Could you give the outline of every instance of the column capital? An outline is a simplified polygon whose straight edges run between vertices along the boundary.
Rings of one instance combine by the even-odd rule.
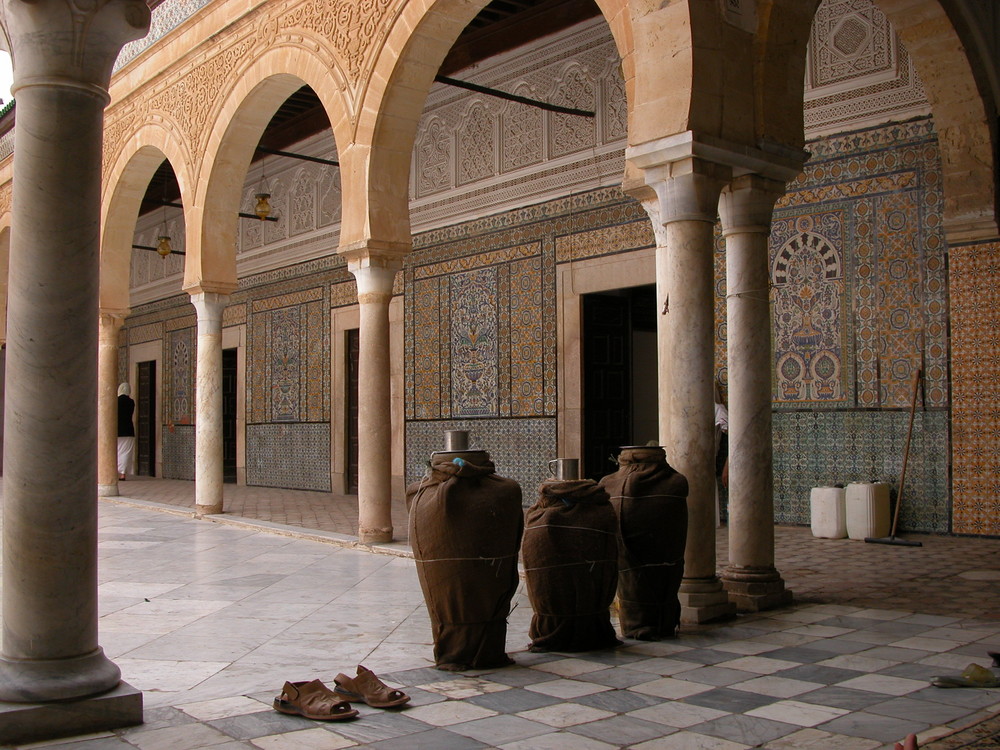
[[[227,296],[233,293],[238,287],[237,283],[225,282],[218,282],[202,280],[191,285],[183,287],[183,290],[193,297],[194,295],[202,293],[214,294]]]
[[[383,245],[367,242],[340,249],[340,253],[347,261],[348,269],[356,278],[359,302],[378,301],[387,302],[392,294],[396,274],[402,267],[405,256],[409,251],[409,247],[404,248],[394,244]]]
[[[80,89],[109,102],[108,89],[115,60],[126,43],[143,37],[148,33],[151,17],[149,7],[141,0],[99,0],[95,2],[80,2],[76,0],[4,0],[0,5],[0,23],[3,33],[2,45],[11,53],[14,71],[12,91],[16,95],[20,89],[31,86],[62,87]]]
[[[218,333],[221,329],[222,318],[223,312],[229,301],[229,295],[212,292],[196,292],[190,294],[191,301],[197,312],[198,326],[199,335],[205,333]]]
[[[785,193],[786,187],[784,182],[755,174],[745,174],[734,178],[723,190],[720,197],[719,210],[723,235],[751,232],[769,234],[774,204]]]
[[[732,173],[729,167],[698,158],[689,157],[646,169],[647,184],[655,191],[659,205],[659,215],[662,225],[678,221],[700,221],[714,224],[718,217],[718,204],[721,191],[731,178]]]
[[[123,325],[129,313],[129,310],[113,309],[102,308],[99,312],[99,322],[102,327],[109,327],[116,331]]]

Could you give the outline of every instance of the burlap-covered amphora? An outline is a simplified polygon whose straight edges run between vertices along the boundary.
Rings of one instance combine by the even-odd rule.
[[[618,570],[618,610],[621,632],[626,637],[642,640],[657,640],[676,636],[681,610],[678,591],[683,577],[688,515],[687,505],[688,485],[686,478],[669,466],[662,447],[630,447],[621,450],[618,471],[601,479],[600,484],[607,492],[617,517],[619,537]]]
[[[611,647],[619,644],[610,619],[610,607],[614,598],[617,581],[617,522],[606,491],[591,479],[542,482],[537,502],[527,510],[522,554],[529,597],[534,611],[529,632],[531,639],[530,650],[579,652]]]
[[[498,667],[513,663],[505,651],[507,618],[518,583],[517,558],[523,527],[522,492],[517,482],[498,476],[486,451],[434,453],[429,474],[406,490],[409,513],[409,537],[425,602],[431,619],[436,667],[452,671]]]

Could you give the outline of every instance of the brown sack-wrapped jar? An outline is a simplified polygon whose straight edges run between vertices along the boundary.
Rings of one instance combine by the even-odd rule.
[[[507,618],[518,583],[517,558],[523,528],[522,489],[515,481],[497,476],[486,452],[470,450],[459,455],[434,454],[430,474],[407,489],[407,504],[409,511],[409,537],[424,598],[431,621],[436,667],[450,671],[499,667],[513,663],[505,651]]]
[[[603,478],[600,483],[608,493],[618,519],[620,538],[619,550],[618,595],[620,625],[623,636],[642,640],[657,640],[676,636],[680,618],[679,588],[683,577],[687,527],[687,479],[667,464],[664,450],[660,447],[623,448],[619,457],[619,471]]]
[[[610,621],[610,607],[614,598],[617,580],[616,520],[606,492],[592,480],[545,481],[541,486],[539,500],[527,511],[522,553],[529,596],[534,611],[529,632],[531,639],[530,650],[579,652],[620,645]]]

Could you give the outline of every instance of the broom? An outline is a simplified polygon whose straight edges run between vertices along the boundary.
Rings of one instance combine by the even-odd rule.
[[[900,545],[905,546],[922,546],[921,542],[907,540],[897,537],[896,533],[903,497],[905,476],[915,413],[916,404],[921,375],[921,370],[919,366],[914,373],[913,379],[909,423],[904,449],[899,486],[899,490],[890,533],[889,537],[866,537],[865,542],[870,543]]]

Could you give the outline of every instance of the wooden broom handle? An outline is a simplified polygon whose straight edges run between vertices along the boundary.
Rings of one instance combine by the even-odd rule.
[[[920,380],[922,373],[919,367],[915,371],[913,376],[909,423],[905,443],[897,499],[890,536],[895,538],[904,492],[904,484],[916,406]]]

